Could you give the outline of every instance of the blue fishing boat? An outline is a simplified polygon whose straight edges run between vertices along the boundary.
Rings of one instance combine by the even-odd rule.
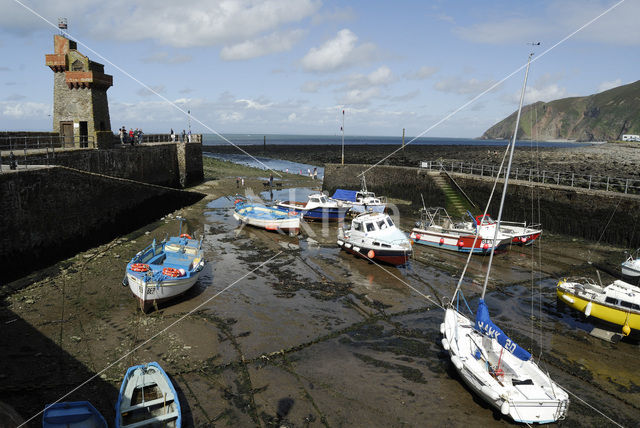
[[[60,402],[45,406],[43,414],[42,424],[43,428],[107,428],[106,421],[99,411],[88,401],[81,401],[77,402]]]
[[[181,295],[190,289],[197,281],[206,263],[202,248],[202,239],[198,240],[187,234],[182,234],[182,218],[178,218],[181,222],[179,235],[165,239],[159,244],[154,240],[150,245],[136,254],[126,266],[126,274],[124,284],[128,286],[139,302],[143,312],[147,312],[150,307]]]
[[[303,218],[309,220],[317,220],[340,221],[344,220],[345,214],[349,210],[349,206],[340,201],[331,200],[321,193],[309,195],[307,203],[291,201],[280,202],[276,205],[282,209],[294,212],[298,212],[302,214]]]
[[[300,230],[300,213],[276,207],[268,207],[262,204],[250,202],[244,198],[236,197],[233,217],[243,224],[247,224],[256,227],[272,231],[282,231],[294,235],[298,234]]]
[[[121,428],[158,427],[181,428],[181,409],[176,391],[168,376],[157,362],[151,362],[146,364],[131,367],[127,370],[121,386],[116,406],[116,415],[115,428]]]

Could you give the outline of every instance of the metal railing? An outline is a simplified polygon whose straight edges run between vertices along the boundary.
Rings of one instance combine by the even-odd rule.
[[[612,177],[608,176],[587,174],[580,174],[518,167],[512,168],[509,179],[520,180],[545,184],[553,184],[585,189],[600,190],[630,194],[640,194],[640,179]],[[468,174],[490,177],[496,177],[499,172],[499,166],[455,160],[438,160],[436,161],[424,161],[419,164],[420,168],[431,170]]]
[[[77,136],[71,137],[65,136],[43,135],[41,136],[20,136],[0,137],[0,151],[14,151],[40,149],[71,148],[75,147],[88,148],[95,148],[95,144],[93,136]]]

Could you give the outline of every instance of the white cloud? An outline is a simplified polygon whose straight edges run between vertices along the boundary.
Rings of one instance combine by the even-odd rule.
[[[371,99],[376,97],[380,95],[380,89],[377,87],[373,87],[366,89],[355,89],[348,91],[342,99],[341,104],[354,106],[352,105],[365,105],[369,103]]]
[[[297,118],[297,117],[296,113],[292,113],[288,116],[287,120],[291,122],[294,122]]]
[[[423,80],[428,78],[434,75],[439,69],[438,67],[428,66],[423,66],[415,72],[409,72],[404,75],[405,78],[412,80]]]
[[[622,82],[620,78],[617,79],[613,81],[607,81],[603,82],[598,86],[597,93],[599,93],[622,85]]]
[[[529,104],[540,101],[547,102],[567,97],[568,95],[566,88],[562,88],[557,83],[542,87],[528,87],[525,92],[524,104]],[[513,101],[519,102],[520,92],[514,94]]]
[[[267,55],[273,53],[288,51],[306,34],[306,30],[296,29],[284,33],[276,32],[260,38],[252,40],[247,40],[237,44],[229,46],[225,46],[220,53],[220,57],[224,60],[230,61],[235,60],[244,60]]]
[[[467,94],[477,94],[487,89],[496,82],[489,80],[479,80],[474,78],[466,80],[456,77],[447,77],[437,82],[434,86],[435,89],[446,93]]]
[[[163,45],[178,47],[213,46],[239,43],[276,30],[283,26],[309,19],[317,12],[321,5],[320,0],[192,0],[188,2],[177,2],[173,0],[138,0],[133,3],[129,0],[111,0],[107,2],[96,0],[85,0],[81,2],[69,0],[34,0],[29,2],[29,7],[45,17],[57,17],[63,10],[69,19],[69,34],[90,34],[97,39],[130,41],[153,40]],[[14,2],[7,1],[0,16],[0,27],[22,35],[51,28],[33,14]]]
[[[239,99],[234,102],[241,104],[244,104],[246,109],[263,110],[267,109],[273,106],[273,103],[269,102],[269,103],[252,100],[246,99]]]
[[[0,116],[2,116],[13,119],[27,119],[31,118],[38,119],[45,117],[51,113],[52,109],[51,105],[42,103],[32,102],[19,102],[11,101],[9,102],[0,102]]]
[[[311,48],[307,54],[302,58],[301,63],[304,70],[315,72],[328,72],[343,69],[356,64],[361,64],[370,62],[376,55],[377,49],[375,45],[371,43],[365,43],[360,45],[356,45],[358,38],[353,32],[348,29],[343,29],[338,32],[335,38],[329,40],[319,47]]]
[[[347,78],[347,88],[352,89],[362,89],[374,86],[386,86],[392,83],[395,79],[390,69],[386,66],[382,66],[367,75],[357,74],[352,75]]]

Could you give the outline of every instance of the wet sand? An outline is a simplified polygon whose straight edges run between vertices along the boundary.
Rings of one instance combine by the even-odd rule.
[[[118,389],[127,366],[157,360],[172,378],[179,392],[185,426],[383,427],[460,426],[505,426],[511,424],[476,397],[461,383],[440,343],[441,304],[451,295],[466,256],[418,246],[407,268],[379,267],[340,251],[335,244],[337,225],[308,224],[302,237],[290,237],[247,227],[239,229],[231,214],[237,175],[246,177],[246,189],[256,195],[264,191],[265,172],[205,159],[206,182],[194,188],[210,196],[132,233],[10,284],[19,290],[5,297],[0,317],[3,332],[0,401],[10,404],[26,419],[95,375],[64,400],[91,400],[112,425]],[[515,247],[495,258],[487,301],[495,323],[536,356],[555,381],[622,424],[633,427],[640,418],[640,368],[637,336],[612,345],[588,335],[592,322],[555,300],[555,283],[566,274],[596,276],[588,261],[615,266],[624,259],[622,249],[546,233],[540,242],[529,248]],[[128,288],[120,285],[127,260],[152,241],[177,232],[176,214],[187,218],[187,232],[203,237],[208,264],[198,284],[182,298],[144,316]],[[606,426],[612,423],[571,396],[568,418],[560,426]],[[474,308],[488,258],[474,257],[463,288]],[[308,178],[284,174],[284,187],[313,189],[321,184]],[[406,232],[415,219],[401,218],[398,222]],[[39,416],[28,426],[41,426]],[[425,299],[408,285],[430,298]]]

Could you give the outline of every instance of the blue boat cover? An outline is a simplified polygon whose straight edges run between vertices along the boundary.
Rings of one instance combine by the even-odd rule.
[[[332,197],[332,199],[333,199],[352,202],[356,202],[356,197],[357,191],[340,189],[337,189]]]
[[[504,332],[491,321],[488,309],[483,299],[482,298],[479,302],[475,323],[475,328],[488,337],[495,338],[502,347],[518,358],[524,361],[528,361],[531,357],[530,353],[511,340]]]

